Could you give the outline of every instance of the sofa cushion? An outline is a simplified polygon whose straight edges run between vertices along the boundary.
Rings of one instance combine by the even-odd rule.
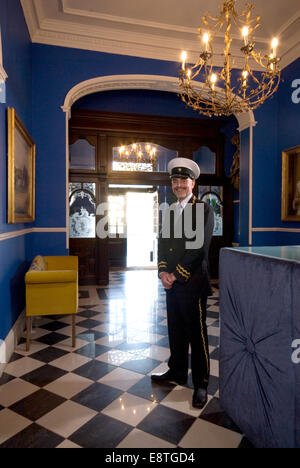
[[[78,273],[74,270],[61,270],[53,271],[55,270],[47,271],[34,271],[30,270],[32,271],[28,271],[25,277],[26,284],[43,284],[45,285],[49,283],[76,283],[78,278]]]
[[[40,255],[37,255],[32,262],[30,268],[30,270],[39,271],[43,271],[47,269],[47,263],[44,257]]]

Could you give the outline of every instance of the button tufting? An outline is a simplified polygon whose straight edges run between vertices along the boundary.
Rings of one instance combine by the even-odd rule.
[[[255,354],[255,346],[251,339],[251,338],[248,337],[247,339],[246,346],[247,351],[251,354]]]

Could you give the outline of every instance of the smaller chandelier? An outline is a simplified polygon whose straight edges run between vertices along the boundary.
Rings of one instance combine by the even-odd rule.
[[[119,156],[118,160],[121,162],[147,163],[155,163],[156,159],[157,148],[149,143],[134,143],[127,146],[123,145],[119,147]]]
[[[189,106],[203,114],[210,117],[214,115],[218,116],[235,114],[254,110],[270,97],[277,91],[280,81],[280,70],[278,66],[280,59],[277,55],[278,39],[274,37],[271,43],[271,52],[267,55],[255,50],[255,44],[253,34],[260,25],[260,17],[252,18],[253,4],[247,4],[246,9],[238,14],[235,7],[236,0],[223,1],[220,15],[216,19],[206,14],[202,19],[203,25],[198,29],[204,45],[198,61],[193,66],[186,66],[188,54],[184,51],[181,56],[182,66],[180,72],[180,80],[179,84],[181,99]],[[243,68],[240,73],[232,58],[231,47],[233,39],[232,30],[234,25],[242,39]],[[224,67],[217,67],[215,61],[216,55],[213,51],[213,39],[222,32],[224,31],[225,48],[223,53]],[[251,67],[251,63],[257,63],[261,71],[254,71]],[[196,86],[197,82],[193,81],[198,75],[203,84]]]

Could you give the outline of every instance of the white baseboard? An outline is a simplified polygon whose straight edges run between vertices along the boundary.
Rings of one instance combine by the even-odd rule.
[[[0,339],[0,378],[4,371],[6,366],[10,359],[23,333],[25,326],[25,309],[20,315],[16,322],[4,341]]]

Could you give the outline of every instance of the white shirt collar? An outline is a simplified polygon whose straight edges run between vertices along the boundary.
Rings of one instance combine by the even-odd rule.
[[[180,205],[182,209],[183,210],[186,206],[190,199],[192,198],[193,194],[192,192],[190,195],[188,195],[185,199],[180,202],[178,200],[178,205]]]

